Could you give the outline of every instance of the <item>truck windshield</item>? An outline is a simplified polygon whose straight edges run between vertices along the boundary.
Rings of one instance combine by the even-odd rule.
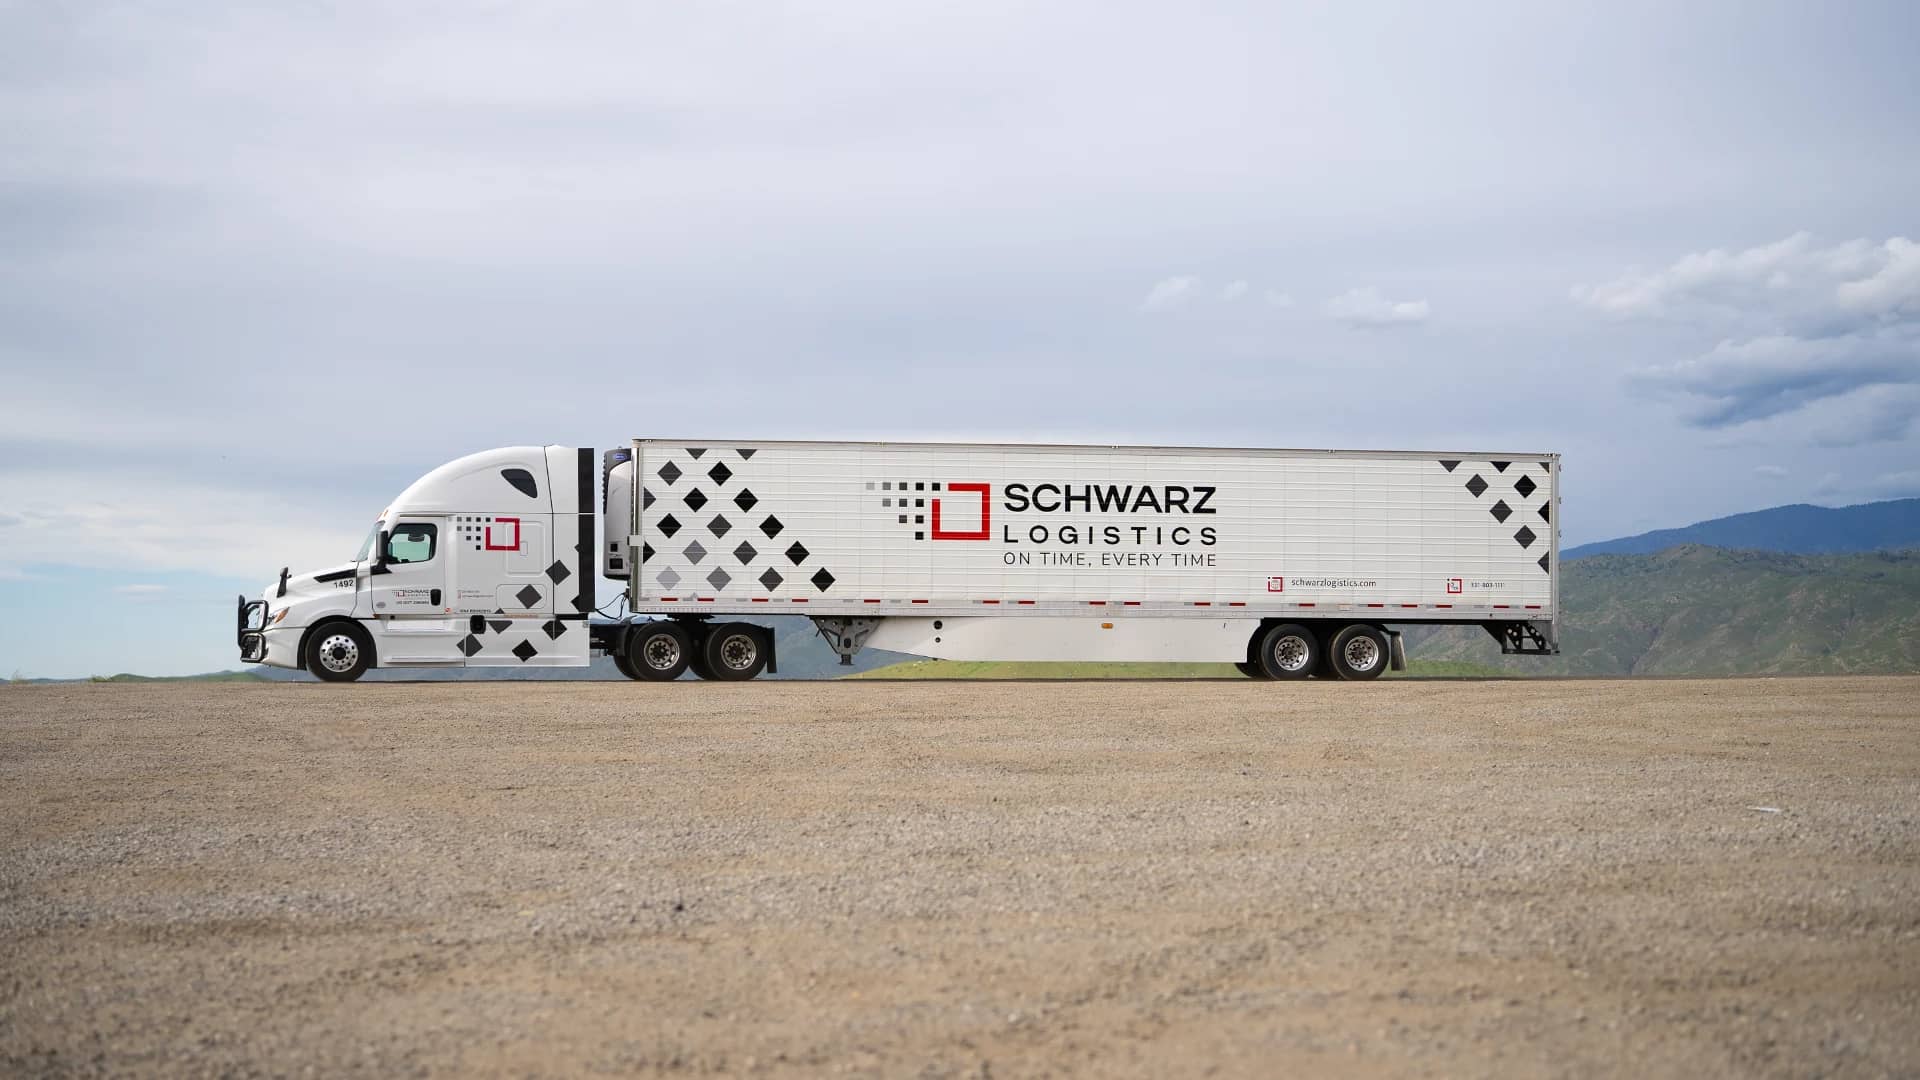
[[[377,520],[363,542],[353,560],[357,562],[365,561],[370,555],[377,543],[380,531],[380,524]]]

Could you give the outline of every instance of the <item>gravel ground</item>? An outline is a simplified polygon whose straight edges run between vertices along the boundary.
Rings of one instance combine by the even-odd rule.
[[[1920,678],[1831,678],[1653,682],[880,684],[89,685],[0,689],[0,1073],[12,1075],[289,1075],[708,1073],[970,1076],[1258,1073],[1877,1075],[1920,1073]]]

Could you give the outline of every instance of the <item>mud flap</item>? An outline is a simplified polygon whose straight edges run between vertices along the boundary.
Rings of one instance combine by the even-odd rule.
[[[1403,673],[1406,669],[1406,656],[1402,633],[1395,631],[1387,631],[1389,646],[1390,670]]]

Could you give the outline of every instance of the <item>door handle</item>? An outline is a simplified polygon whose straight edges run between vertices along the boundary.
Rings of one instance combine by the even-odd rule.
[[[430,604],[433,606],[441,606],[442,589],[434,588],[430,590]]]

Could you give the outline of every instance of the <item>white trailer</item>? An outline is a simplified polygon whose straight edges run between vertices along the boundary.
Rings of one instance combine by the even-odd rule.
[[[240,604],[242,657],[350,680],[370,666],[573,666],[603,650],[633,679],[750,679],[773,664],[771,632],[736,618],[807,615],[845,663],[864,646],[941,658],[979,660],[1226,661],[1255,678],[1372,678],[1402,662],[1397,625],[1479,624],[1509,653],[1557,653],[1558,458],[1555,454],[639,439],[596,460],[591,449],[510,447],[458,459],[421,478],[382,514],[359,558],[344,566],[278,582],[271,597]],[[625,581],[625,616],[596,622],[595,577]],[[596,540],[596,485],[607,528]]]

